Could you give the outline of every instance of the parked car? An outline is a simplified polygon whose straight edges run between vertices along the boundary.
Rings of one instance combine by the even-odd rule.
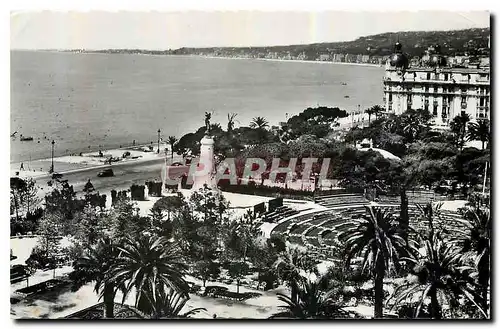
[[[99,172],[97,176],[100,177],[110,177],[114,176],[114,173],[112,169],[110,168],[106,169],[105,169]]]

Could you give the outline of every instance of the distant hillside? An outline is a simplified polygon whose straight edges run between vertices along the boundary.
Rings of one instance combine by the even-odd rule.
[[[489,56],[488,39],[490,32],[490,28],[475,28],[463,30],[443,31],[391,32],[357,38],[356,40],[344,42],[318,43],[313,44],[257,47],[221,47],[191,48],[185,47],[173,50],[115,49],[89,50],[75,49],[66,51],[75,52],[87,52],[163,55],[196,55],[246,58],[264,58],[298,60],[312,60],[382,64],[385,57],[393,52],[394,43],[398,40],[402,43],[404,52],[411,57],[422,56],[427,48],[432,45],[439,44],[444,55],[462,55],[466,53],[473,56]]]
[[[306,59],[314,59],[323,54],[333,54],[338,53],[358,55],[385,56],[392,53],[394,43],[399,39],[403,46],[403,51],[411,56],[421,56],[428,46],[435,44],[440,44],[443,53],[451,55],[460,54],[466,52],[473,53],[477,48],[488,48],[488,37],[490,34],[490,28],[476,28],[464,30],[442,31],[391,32],[357,38],[356,40],[344,42],[321,43],[302,45],[275,46],[263,47],[237,47],[181,48],[173,51],[174,54],[184,54],[182,55],[217,52],[222,52],[235,55],[244,54],[251,54],[255,55],[272,52],[276,52],[280,53],[289,52],[291,56],[295,57],[305,52]]]

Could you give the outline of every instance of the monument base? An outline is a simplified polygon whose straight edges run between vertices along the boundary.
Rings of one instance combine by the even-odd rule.
[[[216,179],[215,179],[214,156],[214,140],[212,136],[204,136],[200,142],[201,143],[200,150],[200,156],[199,161],[197,165],[197,169],[194,173],[192,190],[197,190],[207,185],[208,188],[213,189],[217,189]]]

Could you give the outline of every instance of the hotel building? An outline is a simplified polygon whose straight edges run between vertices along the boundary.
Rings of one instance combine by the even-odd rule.
[[[462,112],[469,114],[472,121],[490,118],[490,72],[489,67],[464,68],[452,67],[447,66],[446,58],[440,54],[438,46],[431,48],[423,65],[414,66],[409,64],[407,57],[403,54],[400,42],[395,44],[394,53],[387,62],[384,79],[384,101],[387,112],[400,114],[409,109],[426,109],[433,115],[433,126],[446,128],[451,120]]]

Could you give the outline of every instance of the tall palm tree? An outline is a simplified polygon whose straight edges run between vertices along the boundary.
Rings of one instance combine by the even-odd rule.
[[[273,265],[278,277],[282,280],[286,282],[291,289],[291,300],[295,302],[297,301],[297,297],[299,285],[303,277],[301,272],[317,273],[317,267],[307,254],[296,248],[288,248],[285,252],[280,253],[277,260]]]
[[[73,282],[72,290],[76,291],[82,286],[89,282],[96,281],[94,289],[103,299],[105,307],[105,318],[113,318],[114,300],[118,286],[114,280],[109,277],[108,273],[109,269],[113,267],[118,256],[118,249],[109,239],[105,238],[98,241],[96,245],[92,248],[87,250],[81,258],[74,262],[74,271],[70,273],[69,277]]]
[[[398,263],[399,253],[404,250],[405,241],[401,234],[399,223],[393,219],[391,214],[380,209],[366,206],[366,215],[360,218],[351,220],[347,225],[343,227],[343,231],[339,236],[339,240],[345,243],[346,264],[349,269],[352,257],[363,256],[362,270],[370,273],[374,281],[375,298],[374,314],[375,318],[383,318],[383,302],[384,298],[383,285],[383,280],[386,274],[390,272]]]
[[[136,293],[136,301],[135,306],[140,310],[148,309],[145,295],[149,293],[155,295],[163,292],[164,289],[171,288],[181,293],[185,293],[190,289],[184,278],[187,268],[187,266],[180,255],[180,251],[178,247],[163,237],[143,236],[136,240],[126,237],[123,246],[119,246],[120,254],[115,264],[110,268],[108,280],[114,282],[118,285],[123,285],[124,289],[123,302],[134,288]]]
[[[228,120],[227,129],[227,133],[230,134],[234,128],[235,120],[236,115],[237,117],[237,113],[228,113],[227,116]]]
[[[414,252],[410,253],[410,257],[403,257],[403,259],[409,262],[413,265],[411,271],[416,277],[416,279],[398,287],[393,293],[394,303],[393,308],[401,304],[402,301],[413,301],[417,296],[418,304],[414,312],[414,316],[418,317],[426,301],[430,300],[428,308],[431,318],[436,319],[440,319],[443,317],[442,310],[444,304],[449,305],[451,309],[458,307],[458,301],[461,295],[477,307],[484,316],[486,315],[475,301],[473,282],[470,276],[471,268],[462,265],[460,261],[461,253],[460,249],[454,244],[444,240],[439,232],[422,239],[420,244],[420,248],[415,248]]]
[[[457,235],[454,240],[461,249],[462,255],[462,261],[469,264],[471,259],[477,271],[477,278],[481,297],[477,300],[483,311],[487,314],[489,309],[488,304],[488,297],[489,283],[491,271],[490,265],[491,253],[491,232],[492,228],[491,217],[489,209],[471,208],[467,208],[463,213],[464,220],[460,221],[464,226],[454,231]]]
[[[145,318],[154,319],[158,319],[165,318],[169,319],[174,318],[187,318],[201,311],[206,311],[206,308],[195,308],[183,313],[180,313],[189,299],[189,295],[178,292],[172,289],[164,290],[166,289],[158,289],[156,294],[148,290],[143,296],[146,303],[138,308],[142,308],[141,313],[145,314]]]
[[[174,152],[174,146],[178,141],[178,139],[174,136],[168,136],[168,142],[171,148],[171,157],[173,160]]]
[[[269,127],[269,122],[263,117],[257,116],[259,117],[254,117],[251,122],[250,125],[251,128],[256,128],[260,130],[263,130]]]
[[[270,319],[279,318],[313,319],[315,319],[349,318],[351,313],[344,309],[345,305],[341,300],[340,290],[334,289],[324,292],[320,287],[319,282],[307,281],[299,285],[298,292],[298,300],[293,300],[289,297],[280,293],[277,294],[279,300],[286,304],[280,307],[284,310],[271,316]]]
[[[460,149],[462,149],[463,148],[466,136],[466,131],[467,125],[470,120],[470,115],[464,112],[460,112],[462,113],[458,116],[454,117],[453,119],[450,123],[450,129],[451,131],[454,135],[456,139],[456,143],[457,143]]]
[[[485,119],[484,120],[480,120],[476,123],[469,123],[468,125],[468,129],[467,138],[470,140],[480,140],[482,143],[482,149],[483,151],[485,147],[485,143],[490,141],[491,137],[490,128],[490,124],[489,120]]]

